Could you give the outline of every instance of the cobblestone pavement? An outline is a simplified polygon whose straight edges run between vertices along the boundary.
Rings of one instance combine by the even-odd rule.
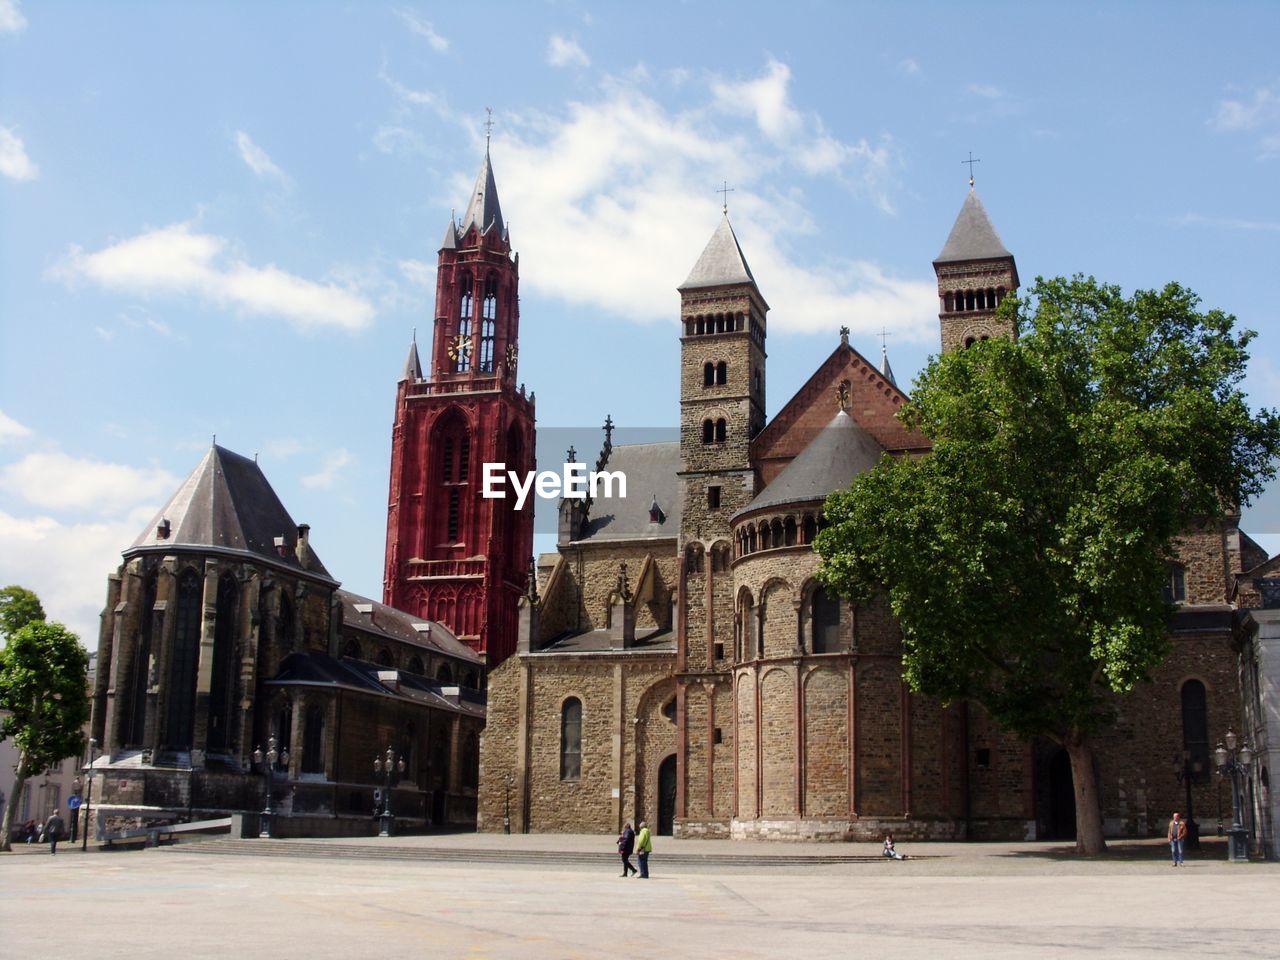
[[[919,859],[896,863],[873,859],[783,867],[763,865],[768,858],[797,854],[793,844],[731,844],[728,852],[759,854],[762,867],[709,863],[663,866],[661,852],[690,849],[661,837],[650,881],[622,880],[608,864],[430,862],[280,855],[212,856],[189,847],[145,851],[0,855],[0,957],[87,953],[101,957],[335,958],[374,957],[516,958],[865,957],[881,958],[1176,957],[1280,957],[1280,911],[1275,910],[1280,864],[1226,864],[1213,843],[1184,869],[1172,869],[1155,842],[1121,845],[1104,861],[1081,861],[1048,844],[917,845]],[[608,837],[394,838],[397,847],[448,845],[484,849],[592,851]],[[693,842],[692,852],[715,853],[705,842]],[[847,852],[874,853],[866,844]]]

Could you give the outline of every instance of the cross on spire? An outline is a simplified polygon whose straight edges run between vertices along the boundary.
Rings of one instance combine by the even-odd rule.
[[[982,161],[980,159],[974,159],[970,150],[968,160],[962,161],[962,165],[967,164],[969,167],[969,184],[972,189],[975,182],[973,172],[973,164]]]
[[[491,107],[486,107],[487,118],[484,124],[486,129],[486,153],[488,153],[491,136],[491,133],[494,123],[492,115],[493,112]]]
[[[887,353],[887,328],[882,327],[882,331],[879,336],[882,340],[882,355]]]
[[[723,186],[715,191],[722,194],[723,204],[723,212],[727,217],[727,192],[735,192],[733,188],[728,188],[727,181],[723,181]]]

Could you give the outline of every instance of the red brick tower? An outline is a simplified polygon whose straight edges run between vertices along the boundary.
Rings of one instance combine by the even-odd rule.
[[[392,447],[383,601],[399,609],[444,623],[495,667],[515,650],[518,602],[526,587],[532,546],[534,497],[516,512],[513,499],[482,498],[483,464],[500,463],[522,474],[535,468],[534,403],[515,379],[518,353],[518,255],[512,253],[487,150],[471,199],[460,225],[451,218],[438,254],[436,306],[429,375],[424,376],[415,342],[398,385]]]

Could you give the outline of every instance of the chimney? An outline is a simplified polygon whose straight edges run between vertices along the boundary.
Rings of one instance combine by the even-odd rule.
[[[159,540],[165,540],[169,538],[171,531],[171,526],[170,521],[166,518],[162,517],[156,528],[156,538]]]
[[[308,524],[300,524],[297,528],[297,544],[295,550],[295,554],[299,564],[305,569],[310,569],[312,560],[312,554],[309,545],[309,532],[310,528]]]

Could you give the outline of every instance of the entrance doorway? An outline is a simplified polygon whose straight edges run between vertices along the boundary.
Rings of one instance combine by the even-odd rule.
[[[1076,809],[1070,758],[1066,750],[1060,747],[1049,757],[1048,770],[1048,798],[1047,823],[1049,835],[1046,839],[1063,840],[1073,840],[1076,836]]]
[[[658,803],[657,834],[664,836],[672,836],[676,806],[677,756],[673,754],[663,760],[659,768],[658,781]]]

